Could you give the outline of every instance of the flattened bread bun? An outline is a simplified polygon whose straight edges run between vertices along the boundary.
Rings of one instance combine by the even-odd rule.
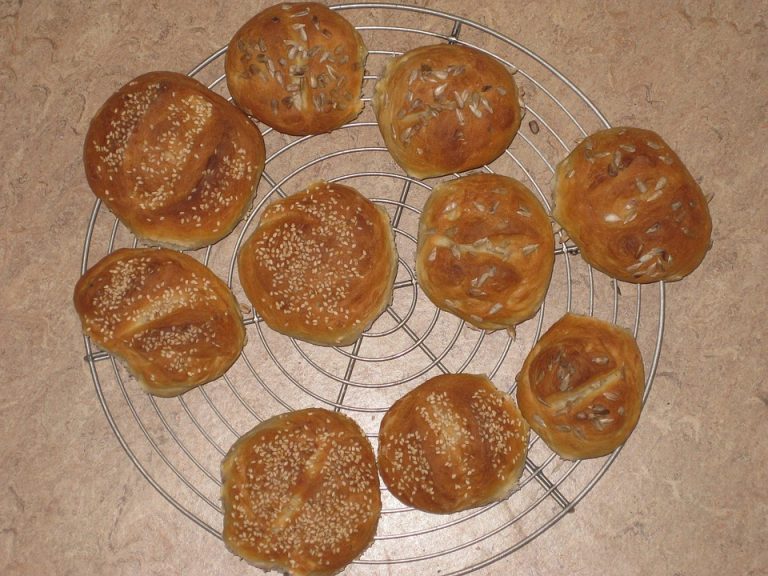
[[[517,485],[525,463],[528,441],[528,426],[510,397],[499,390],[484,375],[448,374],[432,378],[398,400],[385,415],[380,428],[378,461],[382,479],[394,496],[410,506],[433,513],[452,513],[506,498]]]
[[[393,158],[410,176],[421,179],[469,170],[491,162],[501,155],[511,143],[519,128],[522,117],[517,87],[510,71],[495,59],[477,50],[459,45],[440,44],[416,48],[390,61],[376,85],[373,103],[380,131]]]
[[[326,576],[338,572],[363,552],[372,542],[381,512],[380,486],[373,449],[363,432],[353,420],[339,413],[313,408],[279,415],[261,423],[239,439],[232,447],[222,463],[222,499],[224,511],[223,540],[230,551],[256,566],[268,570],[277,570],[296,576]]]
[[[540,307],[549,286],[554,263],[554,238],[550,218],[535,197],[523,184],[507,176],[479,173],[441,183],[434,188],[424,207],[420,220],[416,261],[416,271],[420,286],[435,305],[456,315],[478,328],[489,330],[510,328],[532,317]]]
[[[600,131],[583,140],[558,166],[555,175],[553,216],[578,246],[584,259],[592,266],[614,278],[631,283],[646,283],[679,280],[697,268],[711,246],[712,225],[707,202],[698,184],[675,153],[657,133],[648,130],[624,127]]]
[[[573,460],[598,457],[608,454],[626,441],[637,424],[641,411],[644,386],[644,369],[641,355],[636,342],[629,331],[610,323],[594,318],[568,313],[554,324],[539,340],[527,357],[517,379],[517,401],[523,415],[533,429],[551,449],[563,458]]]
[[[228,287],[208,268],[190,256],[168,249],[132,249],[124,248],[109,254],[86,272],[75,285],[74,304],[80,317],[84,332],[100,347],[124,361],[145,391],[156,396],[167,397],[175,396],[222,376],[239,356],[245,342],[245,330],[237,302]]]
[[[284,3],[269,7],[244,24],[231,40],[226,53],[225,68],[227,83],[233,99],[241,109],[282,133],[300,135],[330,132],[357,117],[363,109],[361,94],[367,50],[360,35],[350,23],[337,13],[319,3]]]
[[[256,229],[241,248],[238,257],[238,268],[241,285],[256,311],[271,328],[289,336],[320,345],[344,346],[356,341],[391,302],[398,257],[389,218],[386,212],[351,187],[321,181],[312,184],[304,191],[274,202],[265,210]]]
[[[212,244],[228,235],[249,209],[264,167],[265,151],[263,139],[258,129],[241,111],[195,80],[174,72],[152,72],[134,79],[111,96],[93,118],[85,142],[84,161],[87,180],[94,193],[138,238],[153,244],[184,249],[193,249]]]

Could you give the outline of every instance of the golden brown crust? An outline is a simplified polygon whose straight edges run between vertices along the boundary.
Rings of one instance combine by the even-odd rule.
[[[469,170],[491,162],[501,155],[511,143],[519,128],[522,116],[516,84],[509,70],[495,59],[477,50],[459,45],[440,44],[416,48],[391,61],[376,84],[373,104],[380,130],[387,147],[395,160],[409,175],[421,179]]]
[[[425,511],[437,513],[451,513],[506,498],[516,486],[523,469],[527,453],[528,427],[511,398],[496,388],[484,375],[448,374],[432,378],[398,400],[387,412],[381,423],[379,441],[379,466],[382,479],[393,495],[404,503]]]
[[[96,344],[124,361],[147,393],[163,397],[176,396],[190,389],[220,377],[236,360],[245,342],[245,331],[237,302],[228,287],[211,271],[192,257],[172,250],[147,248],[135,249],[123,248],[109,254],[86,272],[78,281],[74,294],[74,304],[82,322],[83,330]]]
[[[229,90],[238,106],[251,115],[282,133],[300,135],[330,132],[357,117],[363,109],[361,94],[367,50],[361,37],[352,25],[339,14],[318,3],[284,3],[269,7],[255,16],[239,29],[230,42],[226,55],[225,69]]]
[[[238,268],[241,285],[256,311],[271,328],[289,336],[317,344],[345,346],[355,341],[383,311],[391,301],[397,265],[397,254],[388,214],[351,187],[319,181],[312,184],[307,190],[274,202],[264,212],[257,228],[243,245],[238,256]]]
[[[239,439],[232,447],[222,463],[222,499],[224,510],[223,539],[229,550],[258,567],[283,571],[295,576],[326,576],[338,572],[363,552],[373,541],[381,511],[380,488],[374,453],[370,443],[356,422],[341,414],[317,408],[295,411],[274,417],[260,424]]]
[[[150,243],[170,247],[193,249],[212,244],[228,235],[249,209],[265,164],[265,148],[260,132],[241,111],[195,80],[175,72],[151,72],[132,80],[109,98],[91,121],[84,148],[84,162],[87,179],[95,195],[138,237]]]
[[[598,457],[608,454],[625,442],[635,427],[640,416],[644,386],[644,369],[641,355],[635,340],[627,330],[599,319],[569,313],[555,323],[539,340],[527,357],[517,379],[517,401],[521,411],[533,430],[561,457],[572,460]]]
[[[533,316],[539,308],[547,292],[554,263],[554,240],[550,219],[541,205],[529,190],[519,182],[509,177],[482,173],[447,181],[435,187],[425,205],[420,219],[416,265],[419,284],[433,303],[481,329],[493,330],[513,327]]]
[[[583,140],[557,167],[554,191],[554,217],[580,249],[583,257],[589,264],[616,279],[634,283],[678,280],[689,274],[700,264],[710,247],[712,225],[707,203],[698,184],[676,154],[657,133],[648,130],[625,127],[600,131]]]

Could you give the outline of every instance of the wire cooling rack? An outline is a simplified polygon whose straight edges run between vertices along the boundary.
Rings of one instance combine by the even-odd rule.
[[[237,230],[213,247],[192,253],[226,280],[241,303],[247,303],[235,273],[236,252],[269,202],[300,190],[318,178],[350,184],[387,210],[391,217],[400,259],[393,303],[359,341],[345,348],[317,347],[274,333],[244,304],[248,342],[240,358],[224,377],[172,400],[146,396],[119,363],[84,338],[85,352],[98,399],[122,448],[147,481],[172,505],[201,528],[220,538],[221,516],[219,463],[235,439],[263,420],[284,411],[316,405],[341,411],[356,419],[376,447],[379,422],[392,402],[425,380],[442,372],[486,373],[498,387],[514,393],[514,376],[541,332],[567,311],[597,316],[632,329],[646,361],[646,399],[653,380],[661,348],[665,313],[663,284],[648,286],[620,284],[589,268],[560,232],[555,269],[546,301],[535,318],[518,327],[517,336],[478,331],[434,307],[420,291],[415,278],[414,263],[418,217],[424,201],[437,180],[423,182],[407,177],[389,156],[380,137],[370,105],[374,84],[387,60],[415,46],[439,42],[459,43],[485,51],[515,72],[527,112],[519,135],[501,158],[483,169],[512,176],[527,184],[549,210],[548,187],[556,165],[583,136],[610,125],[592,102],[568,79],[531,50],[479,23],[432,9],[379,3],[332,5],[357,27],[370,51],[364,85],[365,110],[358,119],[329,135],[291,138],[268,129],[263,131],[268,157],[254,208]],[[579,462],[562,461],[533,435],[520,488],[504,502],[448,516],[426,514],[404,506],[382,489],[384,507],[375,543],[346,573],[375,574],[387,567],[394,573],[465,574],[484,568],[525,545],[571,512],[611,466],[619,451],[601,459]],[[137,246],[137,240],[97,200],[90,216],[84,244],[82,271],[119,246]],[[196,66],[189,74],[227,97],[222,48]]]

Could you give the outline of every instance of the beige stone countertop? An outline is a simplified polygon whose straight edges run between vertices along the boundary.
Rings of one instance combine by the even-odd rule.
[[[501,1],[429,0],[414,4],[454,14],[491,27],[545,58],[590,97],[612,125],[632,125],[656,129],[677,151],[713,199],[714,246],[700,268],[682,282],[666,285],[663,345],[654,385],[637,429],[606,474],[572,512],[527,545],[475,573],[532,575],[756,575],[768,573],[768,402],[766,312],[768,308],[765,179],[768,163],[765,142],[768,131],[768,4],[757,1]],[[108,2],[13,0],[0,3],[0,279],[0,374],[0,575],[143,574],[260,574],[226,551],[221,541],[176,510],[138,471],[113,434],[95,391],[71,298],[80,270],[84,239],[94,200],[83,174],[81,150],[90,118],[112,91],[144,71],[167,69],[185,72],[227,42],[234,31],[267,2],[197,2],[125,0]],[[445,574],[495,554],[506,546],[496,536],[436,562],[353,565],[348,574]],[[159,484],[215,524],[217,515],[168,473],[168,467],[147,445],[131,444]],[[108,360],[99,361],[106,395],[125,434],[139,439],[125,401],[113,386]],[[154,420],[148,430],[175,466],[181,451]],[[379,12],[369,8],[346,13],[354,23],[376,23]],[[425,16],[403,15],[401,22],[447,32]],[[136,381],[125,378],[127,394],[151,414],[152,405],[135,390]],[[397,553],[397,542],[379,542],[363,558]],[[192,485],[207,485],[205,496],[217,502],[201,470],[189,472]],[[650,288],[645,314],[658,320],[656,288]],[[420,554],[442,545],[440,533],[418,544]],[[513,527],[500,537],[515,543],[528,528]],[[367,31],[374,48],[383,48],[386,38]],[[200,393],[188,396],[190,412],[201,406]],[[177,410],[165,413],[173,426],[185,416]],[[343,160],[331,170],[353,169],[355,159]],[[106,218],[96,227],[102,252]],[[532,139],[528,116],[520,133]],[[217,474],[215,457],[202,467]],[[473,39],[471,27],[464,26],[461,39]],[[526,328],[512,353],[531,336]],[[475,530],[461,524],[453,532]],[[209,388],[214,400],[221,388]],[[260,340],[251,332],[249,346]],[[271,404],[262,413],[279,411]]]

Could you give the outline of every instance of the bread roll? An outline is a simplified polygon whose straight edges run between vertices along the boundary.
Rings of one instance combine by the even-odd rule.
[[[641,411],[644,386],[644,370],[641,354],[631,333],[620,327],[598,319],[569,313],[559,320],[541,337],[527,357],[517,378],[517,401],[523,415],[533,429],[555,453],[568,460],[586,459],[606,455],[624,443],[637,424]]]
[[[361,37],[352,25],[339,14],[319,3],[284,3],[269,7],[255,16],[239,29],[230,42],[226,53],[225,70],[229,90],[236,104],[249,114],[282,133],[300,135],[329,132],[356,118],[363,109],[361,94],[367,50]]]
[[[238,257],[238,268],[241,285],[256,311],[271,328],[286,335],[320,345],[345,346],[355,341],[383,311],[391,301],[397,265],[397,254],[388,215],[352,187],[320,181],[313,184],[306,190],[275,202],[266,209],[256,229],[241,248]]]
[[[268,570],[277,570],[296,576],[326,576],[338,572],[358,556],[372,543],[381,511],[380,487],[373,450],[370,443],[356,423],[342,414],[316,408],[296,411],[274,417],[260,424],[239,439],[229,451],[222,464],[222,499],[224,511],[223,540],[230,551],[256,566]]]
[[[432,378],[398,400],[387,412],[381,423],[379,441],[379,466],[382,479],[394,496],[406,504],[425,511],[437,513],[451,513],[506,498],[516,486],[523,469],[527,453],[528,427],[510,397],[499,390],[483,375],[447,374]]]
[[[85,140],[84,161],[87,180],[95,195],[139,238],[151,244],[187,249],[193,249],[212,244],[229,234],[250,208],[265,162],[265,148],[260,132],[241,111],[195,80],[174,72],[152,72],[132,80],[108,99],[92,120]]]
[[[420,286],[435,305],[456,315],[478,328],[489,330],[511,328],[535,315],[546,295],[554,264],[554,239],[550,219],[541,205],[526,187],[512,178],[493,174],[479,173],[441,183],[434,188],[424,207],[420,218],[416,264],[416,271]]]
[[[492,57],[472,48],[459,45],[440,44],[416,48],[390,61],[376,85],[373,103],[379,127],[387,147],[395,160],[410,176],[421,179],[469,170],[491,162],[501,155],[511,143],[519,128],[522,116],[516,84],[508,69]]]
[[[133,249],[123,248],[109,254],[86,272],[75,285],[74,303],[85,333],[100,347],[124,361],[145,391],[156,396],[167,397],[175,396],[222,376],[239,356],[245,341],[245,331],[238,305],[228,287],[209,269],[190,256],[167,249]]]
[[[679,280],[693,271],[702,261],[711,244],[712,225],[707,202],[698,184],[677,155],[659,135],[649,130],[624,127],[600,131],[586,138],[558,165],[555,176],[553,216],[579,248],[584,259],[592,266],[612,277],[626,282],[639,283]]]

